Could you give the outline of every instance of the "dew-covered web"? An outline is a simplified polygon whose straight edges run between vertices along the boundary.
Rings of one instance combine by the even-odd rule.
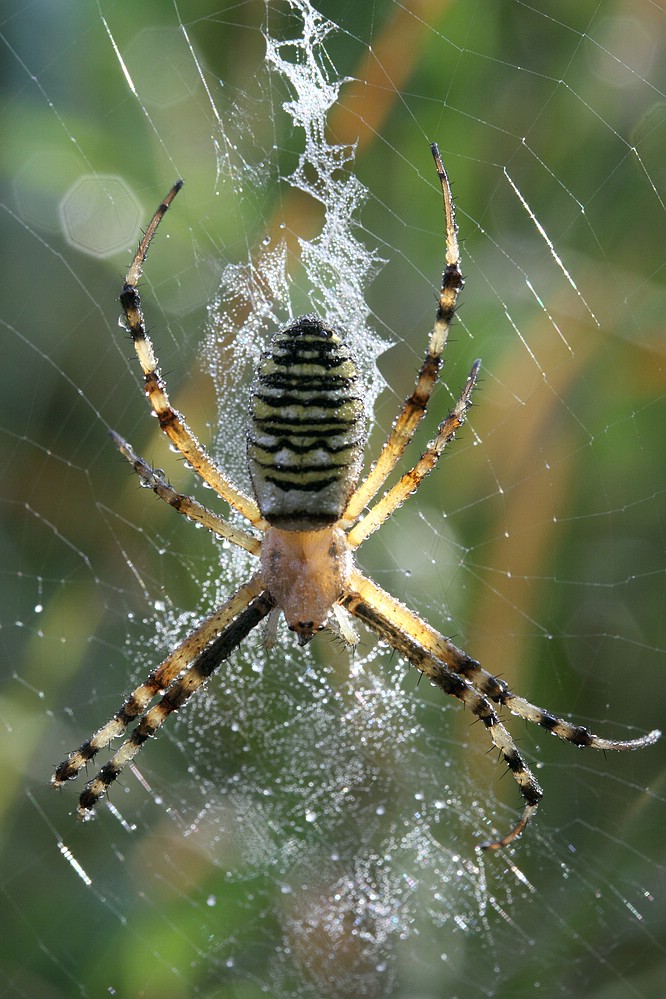
[[[174,403],[235,481],[245,487],[244,424],[250,378],[271,331],[308,310],[324,315],[353,341],[366,384],[370,456],[376,455],[415,376],[431,328],[443,258],[443,205],[428,145],[437,140],[454,186],[466,282],[439,389],[410,453],[415,460],[480,355],[484,371],[468,423],[423,488],[358,553],[362,569],[531,700],[607,736],[628,739],[663,725],[664,463],[665,19],[657,4],[408,3],[198,2],[120,7],[102,0],[84,6],[16,5],[3,22],[3,363],[2,604],[3,994],[157,996],[654,996],[664,987],[664,744],[627,756],[583,753],[512,717],[506,722],[546,791],[542,808],[524,837],[505,853],[479,854],[478,843],[509,830],[521,806],[516,784],[496,762],[483,727],[364,632],[354,654],[325,634],[301,650],[284,628],[269,651],[254,633],[185,710],[170,719],[87,824],[72,817],[82,779],[55,794],[47,785],[54,765],[112,715],[129,689],[252,571],[253,557],[214,540],[142,488],[105,433],[113,427],[182,491],[227,514],[171,450],[147,412],[134,351],[118,326],[118,293],[141,228],[177,176],[186,179],[152,246],[141,287],[147,320]]]

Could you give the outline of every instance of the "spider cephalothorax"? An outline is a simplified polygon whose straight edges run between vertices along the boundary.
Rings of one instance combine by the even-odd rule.
[[[364,432],[362,390],[354,361],[343,337],[315,316],[305,315],[275,335],[261,361],[253,390],[246,456],[255,498],[239,490],[203,449],[169,399],[145,325],[137,286],[153,234],[183,183],[178,181],[155,212],[128,272],[121,296],[124,318],[144,373],[146,394],[163,431],[200,477],[247,520],[252,530],[241,529],[175,489],[114,432],[113,440],[147,486],[186,517],[258,557],[258,570],[223,606],[214,610],[132,693],[111,720],[62,762],[51,780],[56,787],[71,779],[110,741],[140,719],[125,742],[80,795],[79,814],[87,817],[115,779],[172,712],[179,709],[261,621],[282,612],[301,645],[326,626],[335,630],[350,644],[357,640],[348,616],[358,618],[436,685],[465,704],[480,719],[517,782],[525,803],[521,817],[505,836],[482,845],[495,850],[518,838],[536,811],[542,791],[497,713],[502,706],[571,743],[603,750],[634,750],[657,741],[657,730],[629,742],[603,739],[524,700],[406,607],[362,574],[354,565],[353,552],[418,488],[464,421],[479,370],[476,360],[461,394],[417,462],[373,504],[374,499],[395,468],[423,416],[436,383],[462,280],[451,190],[436,145],[432,149],[443,195],[446,237],[445,264],[434,325],[413,392],[406,399],[376,462],[359,484]],[[150,708],[151,699],[164,695]]]

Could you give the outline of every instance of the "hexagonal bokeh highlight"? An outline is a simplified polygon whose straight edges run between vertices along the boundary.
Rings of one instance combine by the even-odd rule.
[[[596,25],[594,34],[597,44],[590,51],[590,59],[595,75],[613,86],[624,88],[641,87],[644,81],[631,68],[640,66],[642,76],[647,80],[657,52],[657,40],[647,32],[643,23],[638,18],[628,17],[606,18]]]
[[[142,208],[126,182],[118,175],[88,174],[80,177],[69,189],[60,201],[59,210],[62,229],[66,239],[73,247],[91,256],[106,258],[126,249],[136,242],[142,218]]]

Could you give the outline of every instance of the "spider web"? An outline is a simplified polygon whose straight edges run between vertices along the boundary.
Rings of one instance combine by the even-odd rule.
[[[151,250],[142,289],[147,317],[174,402],[239,483],[244,483],[242,439],[249,377],[272,328],[313,309],[346,330],[361,360],[372,424],[369,454],[376,454],[415,375],[432,321],[443,250],[441,199],[427,144],[437,139],[454,185],[466,283],[440,389],[410,454],[418,455],[479,355],[484,374],[468,424],[435,473],[359,554],[365,571],[526,696],[603,734],[627,739],[660,725],[664,589],[664,127],[664,10],[648,3],[524,4],[274,2],[149,4],[127,12],[102,0],[78,9],[17,5],[4,23],[5,77],[2,217],[8,293],[3,296],[3,512],[2,545],[4,909],[11,914],[1,942],[5,995],[316,996],[654,996],[665,973],[664,747],[614,758],[583,754],[509,718],[509,726],[546,790],[539,818],[512,851],[482,857],[475,844],[510,827],[520,805],[517,787],[487,755],[487,734],[365,635],[354,657],[325,635],[301,651],[285,631],[268,653],[254,634],[189,708],[169,721],[91,824],[74,823],[75,784],[56,796],[45,785],[53,765],[115,711],[124,692],[250,571],[250,558],[210,539],[141,489],[105,437],[113,426],[180,488],[215,506],[147,418],[133,351],[116,326],[117,293],[140,228],[178,175],[187,179]]]

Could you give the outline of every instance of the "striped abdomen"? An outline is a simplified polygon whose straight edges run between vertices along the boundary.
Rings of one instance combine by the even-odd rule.
[[[365,432],[362,391],[356,366],[341,337],[312,314],[297,319],[290,327],[274,336],[269,350],[262,357],[253,388],[247,450],[249,470],[256,499],[263,517],[271,524],[285,530],[304,531],[320,529],[339,520],[357,481],[360,470]]]

